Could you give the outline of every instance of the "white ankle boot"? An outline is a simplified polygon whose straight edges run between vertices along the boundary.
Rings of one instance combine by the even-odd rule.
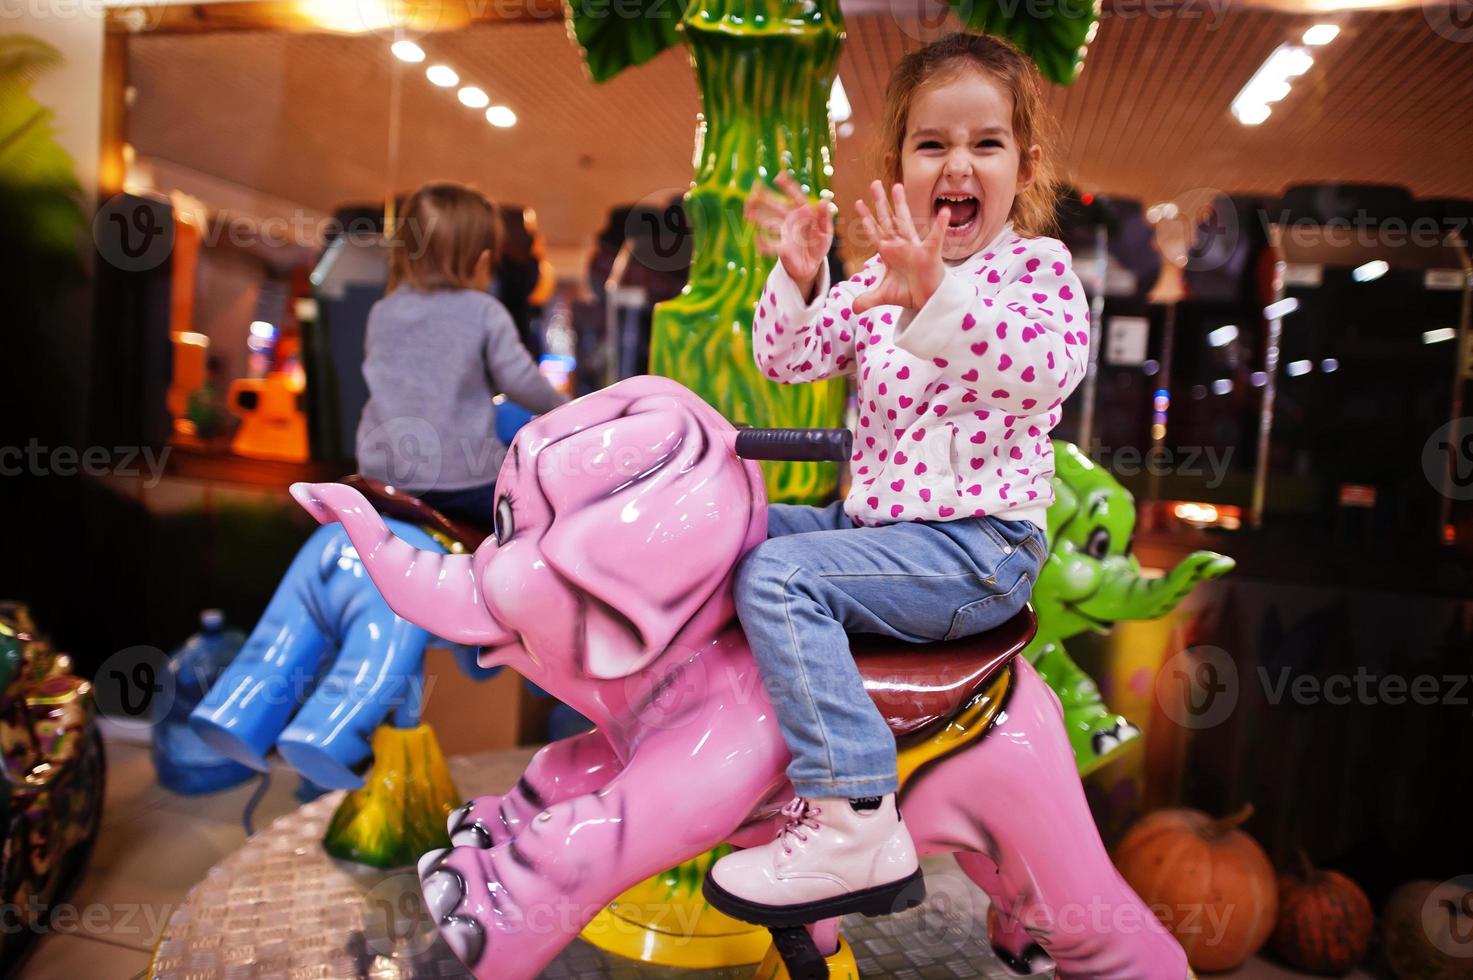
[[[889,794],[872,810],[856,810],[848,799],[796,799],[782,810],[787,823],[773,842],[724,856],[711,868],[703,888],[707,900],[724,913],[747,922],[769,926],[801,925],[856,912],[871,916],[891,914],[919,904],[926,894],[914,844],[898,812],[894,794]]]

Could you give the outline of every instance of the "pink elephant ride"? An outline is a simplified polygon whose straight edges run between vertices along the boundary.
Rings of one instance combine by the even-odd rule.
[[[758,465],[738,455],[796,458],[825,434],[737,429],[682,385],[668,379],[637,376],[531,421],[516,437],[497,483],[496,531],[471,556],[418,551],[394,536],[360,493],[339,484],[295,485],[293,496],[321,522],[341,521],[376,584],[395,613],[451,641],[482,646],[482,666],[509,666],[593,720],[596,730],[544,746],[510,793],[474,799],[449,817],[453,848],[424,855],[419,866],[426,903],[451,949],[478,978],[533,978],[615,897],[642,880],[726,842],[745,847],[773,838],[793,793],[784,773],[790,757],[733,609],[732,574],[745,553],[765,538],[767,503]],[[921,854],[950,853],[991,899],[991,942],[1005,962],[1023,972],[1054,966],[1064,977],[1181,980],[1190,976],[1184,952],[1113,868],[1087,807],[1057,698],[1019,653],[1034,632],[1031,612],[985,635],[938,645],[855,644],[868,687],[898,737],[904,815]],[[838,930],[832,922],[775,932],[792,976],[822,976]]]

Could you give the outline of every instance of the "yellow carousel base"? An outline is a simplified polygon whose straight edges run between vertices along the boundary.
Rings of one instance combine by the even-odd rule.
[[[603,910],[582,931],[581,938],[601,950],[636,961],[684,969],[712,969],[760,962],[771,945],[771,936],[767,929],[732,919],[709,905],[701,893],[701,884],[711,863],[730,850],[724,846],[633,886]]]
[[[853,951],[849,944],[841,936],[837,951],[825,959],[830,980],[858,980],[859,972]],[[790,980],[790,975],[775,946],[771,946],[754,975],[754,980]]]

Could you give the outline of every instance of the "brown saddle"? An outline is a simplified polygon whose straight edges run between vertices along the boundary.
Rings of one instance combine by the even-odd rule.
[[[924,644],[910,644],[876,636],[851,635],[852,649],[866,689],[897,739],[918,734],[953,716],[1001,673],[1032,639],[1038,626],[1031,605],[1001,625],[987,632],[958,640]]]
[[[1036,618],[1030,606],[991,631],[962,639],[925,644],[910,644],[892,639],[858,634],[851,636],[852,649],[866,689],[897,739],[917,735],[952,717],[978,693],[986,688],[1026,646],[1036,633]],[[341,481],[362,493],[379,513],[436,530],[473,552],[491,532],[448,517],[417,498],[385,484],[354,474]]]
[[[423,526],[434,532],[439,531],[472,553],[492,531],[448,517],[417,498],[386,484],[354,474],[340,481],[363,494],[380,514]]]

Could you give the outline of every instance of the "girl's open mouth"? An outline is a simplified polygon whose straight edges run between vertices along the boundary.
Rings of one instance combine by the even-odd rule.
[[[943,207],[949,209],[950,213],[947,236],[962,236],[971,233],[980,209],[980,204],[976,196],[960,194],[956,195],[948,194],[936,198],[933,205],[937,214]]]

